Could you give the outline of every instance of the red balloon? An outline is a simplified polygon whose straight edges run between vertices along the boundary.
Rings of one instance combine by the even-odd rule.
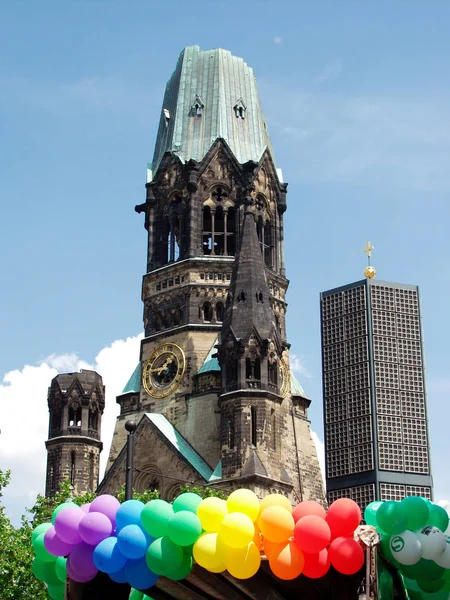
[[[364,563],[364,553],[361,547],[354,539],[346,537],[337,537],[331,544],[329,548],[329,559],[334,568],[341,573],[347,575],[351,575],[359,571],[362,567]]]
[[[330,527],[324,519],[316,515],[307,515],[303,517],[296,523],[294,531],[294,540],[296,545],[303,551],[311,554],[319,552],[328,546],[331,538],[331,534]]]
[[[305,561],[304,567],[301,573],[309,578],[317,579],[323,576],[328,572],[330,565],[329,554],[327,549],[324,549],[318,553],[312,554],[304,553]]]
[[[360,525],[361,519],[361,512],[359,506],[352,500],[348,498],[340,498],[332,503],[329,508],[326,519],[331,531],[332,538],[352,536],[356,528]]]
[[[297,522],[301,518],[307,515],[315,515],[320,517],[324,519],[326,518],[326,512],[324,508],[316,501],[309,500],[301,502],[293,509],[293,513],[294,521]]]

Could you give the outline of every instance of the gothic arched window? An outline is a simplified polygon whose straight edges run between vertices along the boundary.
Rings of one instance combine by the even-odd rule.
[[[206,321],[211,322],[212,320],[213,313],[211,304],[209,301],[205,301],[203,305],[203,320]]]
[[[224,311],[224,306],[222,302],[218,302],[216,305],[216,321],[221,322],[223,321]]]
[[[81,407],[76,403],[74,403],[69,406],[68,412],[68,416],[69,426],[72,427],[81,427]]]
[[[203,255],[209,255],[213,253],[213,218],[210,206],[205,206],[203,209]]]

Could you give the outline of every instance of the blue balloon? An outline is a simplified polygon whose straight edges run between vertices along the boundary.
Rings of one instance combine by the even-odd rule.
[[[139,526],[140,522],[140,516],[145,504],[140,501],[136,500],[128,500],[121,505],[117,511],[116,516],[116,529],[117,533],[123,528],[128,525],[134,524]]]
[[[127,559],[120,551],[117,542],[117,538],[111,536],[102,541],[95,547],[93,555],[93,561],[95,565],[99,570],[108,574],[119,571],[124,568],[127,561]]]
[[[134,560],[128,560],[125,569],[128,583],[137,590],[145,590],[155,585],[158,579],[158,575],[151,571],[147,566],[145,558]]]
[[[152,541],[155,541],[149,536],[137,525],[133,524],[124,527],[117,536],[119,549],[124,556],[131,559],[137,559],[145,556],[147,549]]]
[[[116,572],[113,572],[109,573],[109,575],[110,579],[117,583],[118,583],[122,584],[127,582],[127,578],[125,570],[125,567],[120,570]]]

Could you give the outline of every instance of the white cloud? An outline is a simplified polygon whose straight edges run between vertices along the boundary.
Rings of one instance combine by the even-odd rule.
[[[290,367],[292,371],[298,373],[304,377],[309,379],[313,377],[307,368],[304,363],[304,358],[295,354],[290,354],[289,359]]]
[[[10,486],[4,491],[4,500],[8,513],[16,524],[27,507],[32,506],[37,493],[43,493],[45,485],[46,458],[45,441],[48,436],[48,420],[47,391],[53,377],[62,372],[75,372],[81,369],[94,369],[102,375],[106,391],[106,406],[102,421],[102,437],[104,447],[101,458],[101,466],[102,472],[106,463],[118,408],[115,401],[116,395],[120,393],[134,369],[139,359],[139,347],[142,335],[115,341],[109,346],[101,349],[92,365],[79,358],[76,353],[57,355],[53,354],[44,359],[38,366],[26,365],[22,368],[6,373],[0,386],[0,421],[1,425],[0,446],[0,469],[12,469],[12,478]]]
[[[280,44],[282,43],[283,39],[281,36],[275,36],[273,39],[274,43],[279,45]]]
[[[329,80],[337,78],[341,74],[342,70],[342,61],[339,59],[335,59],[326,65],[322,72],[314,79],[315,84],[323,83]]]
[[[319,437],[315,431],[311,430],[311,436],[316,448],[319,464],[321,471],[322,477],[325,483],[325,450],[323,441]]]

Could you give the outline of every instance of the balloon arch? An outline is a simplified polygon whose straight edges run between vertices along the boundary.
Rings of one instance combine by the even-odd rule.
[[[31,535],[36,556],[33,562],[34,575],[46,584],[51,600],[64,600],[66,576],[77,582],[89,582],[101,570],[117,583],[127,583],[133,588],[130,598],[134,600],[151,599],[143,593],[154,586],[160,575],[178,581],[188,576],[195,562],[212,573],[227,571],[235,578],[248,579],[257,573],[262,559],[267,559],[273,575],[285,581],[302,576],[313,579],[323,577],[331,567],[345,575],[356,574],[364,564],[363,544],[355,533],[361,522],[361,510],[352,499],[342,498],[332,503],[327,511],[315,501],[303,501],[293,508],[287,498],[279,494],[270,494],[260,501],[254,493],[246,489],[237,489],[225,500],[214,497],[204,499],[191,492],[181,494],[171,504],[159,498],[144,504],[137,500],[128,500],[122,504],[112,495],[100,495],[91,503],[80,507],[71,502],[62,503],[53,511],[52,522],[38,525]],[[450,589],[450,553],[449,502],[441,506],[420,497],[410,496],[399,502],[371,502],[364,511],[364,522],[371,527],[382,554],[401,574],[406,592],[411,600],[448,600]]]

